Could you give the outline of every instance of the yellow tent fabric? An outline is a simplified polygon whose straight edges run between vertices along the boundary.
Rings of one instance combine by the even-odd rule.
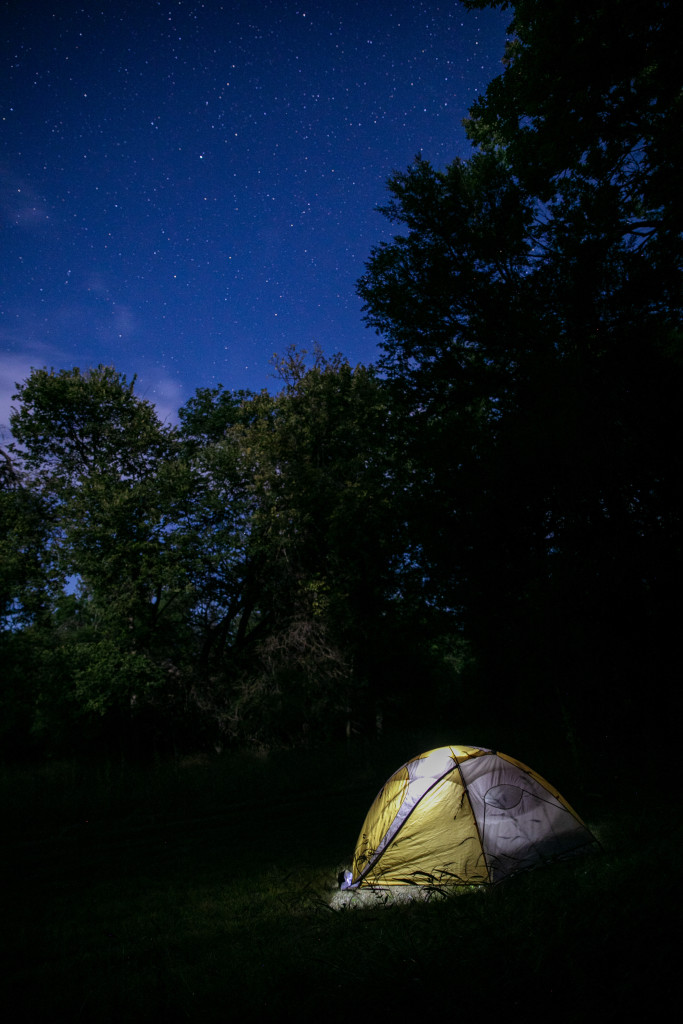
[[[571,853],[597,842],[574,810],[548,782],[520,761],[490,749],[468,746],[448,746],[429,751],[407,762],[386,782],[368,812],[355,849],[352,872],[343,889],[372,885],[435,884],[487,884],[497,882],[513,873]]]

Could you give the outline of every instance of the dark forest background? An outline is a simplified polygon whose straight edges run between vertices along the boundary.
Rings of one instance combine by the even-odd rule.
[[[372,250],[358,286],[367,322],[381,337],[378,365],[353,367],[342,357],[292,349],[273,360],[280,390],[251,393],[201,387],[179,413],[179,427],[165,425],[118,367],[34,371],[16,389],[10,441],[0,452],[0,743],[5,758],[99,752],[131,754],[308,744],[429,722],[452,723],[452,741],[506,746],[505,736],[534,730],[579,762],[587,751],[619,752],[626,738],[663,747],[674,736],[681,620],[681,307],[683,103],[677,5],[666,0],[518,0],[508,5],[512,22],[504,70],[472,108],[468,124],[473,156],[440,170],[421,158],[389,179],[384,213],[396,227],[395,239]],[[477,735],[460,735],[462,722],[478,727]]]

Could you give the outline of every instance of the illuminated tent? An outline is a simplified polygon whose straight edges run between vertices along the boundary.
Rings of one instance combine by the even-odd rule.
[[[512,874],[572,854],[597,842],[565,799],[536,772],[505,754],[471,746],[450,746],[432,750],[409,761],[391,776],[375,799],[367,815],[356,846],[352,871],[346,871],[342,889],[413,884],[493,884]]]

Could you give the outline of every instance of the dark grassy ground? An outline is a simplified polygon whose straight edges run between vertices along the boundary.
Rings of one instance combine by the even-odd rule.
[[[287,1017],[331,1020],[431,1010],[446,1004],[457,1015],[507,1012],[533,1020],[648,1020],[667,1008],[677,980],[677,928],[681,892],[677,864],[682,831],[678,806],[656,793],[656,768],[567,792],[568,766],[562,783],[545,764],[530,762],[559,785],[601,837],[603,853],[532,873],[495,889],[412,905],[332,911],[328,904],[340,867],[347,866],[367,807],[387,775],[414,754],[444,741],[413,737],[382,746],[244,757],[198,757],[140,767],[54,763],[41,768],[5,768],[0,774],[5,838],[2,845],[2,927],[0,1015],[9,1022],[278,1020]]]

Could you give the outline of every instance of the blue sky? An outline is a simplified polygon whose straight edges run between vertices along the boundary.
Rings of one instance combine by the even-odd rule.
[[[363,326],[355,285],[372,247],[391,231],[375,207],[384,200],[387,175],[408,165],[418,151],[439,167],[472,151],[460,124],[474,98],[500,70],[508,16],[492,10],[468,12],[457,3],[403,2],[210,2],[36,3],[3,3],[0,109],[0,430],[7,427],[14,381],[24,379],[32,366],[83,367],[106,363],[139,380],[138,390],[169,419],[200,385],[255,389],[274,386],[269,359],[289,345],[343,352],[354,362],[372,362],[377,354],[375,334]]]

